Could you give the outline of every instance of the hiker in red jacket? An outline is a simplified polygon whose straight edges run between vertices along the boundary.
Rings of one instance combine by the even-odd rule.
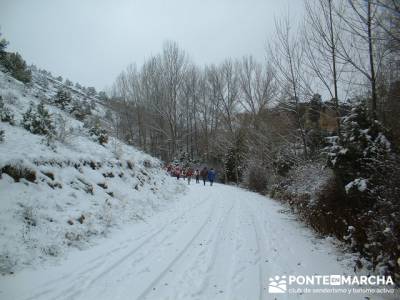
[[[172,168],[172,167],[169,163],[166,168],[167,171],[170,175]]]
[[[181,174],[181,170],[180,170],[179,166],[175,168],[175,175],[177,178],[178,181],[179,179]]]
[[[190,182],[193,175],[193,169],[191,168],[189,168],[186,173],[187,178],[188,182],[189,186],[190,184]]]

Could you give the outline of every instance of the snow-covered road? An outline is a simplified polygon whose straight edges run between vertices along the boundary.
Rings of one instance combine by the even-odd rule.
[[[236,188],[217,184],[212,187],[192,184],[188,193],[166,210],[145,221],[124,228],[110,238],[91,248],[83,251],[76,250],[58,265],[34,270],[26,270],[13,276],[0,278],[0,299],[186,299],[339,299],[363,299],[362,295],[312,295],[268,294],[269,277],[277,275],[349,274],[351,270],[338,260],[338,256],[327,241],[318,240],[289,214],[281,213],[282,206],[268,198]]]

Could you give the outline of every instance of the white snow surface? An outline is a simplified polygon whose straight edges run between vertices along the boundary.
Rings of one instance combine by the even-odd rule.
[[[0,299],[97,299],[301,299],[365,299],[363,295],[313,294],[268,294],[267,286],[269,278],[276,275],[321,275],[338,274],[355,275],[348,265],[349,259],[339,254],[328,240],[316,239],[309,230],[300,225],[292,216],[284,213],[280,204],[268,198],[238,188],[216,184],[212,187],[192,183],[188,193],[161,212],[138,223],[124,226],[109,239],[89,249],[73,251],[66,260],[59,261],[57,265],[26,270],[11,276],[3,277],[0,283]],[[368,295],[370,299],[381,299],[376,295]]]

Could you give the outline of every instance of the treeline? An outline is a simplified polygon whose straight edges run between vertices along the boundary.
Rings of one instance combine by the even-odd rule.
[[[289,203],[302,219],[322,234],[333,235],[346,242],[366,260],[369,267],[384,274],[391,274],[399,282],[400,204],[399,162],[400,128],[398,115],[400,111],[400,7],[397,0],[355,0],[351,1],[305,0],[305,16],[296,23],[289,15],[275,21],[275,34],[268,43],[265,62],[260,63],[250,56],[234,60],[230,58],[219,64],[200,67],[194,64],[186,53],[174,42],[166,42],[161,53],[150,58],[141,66],[132,65],[120,74],[115,83],[109,104],[116,113],[109,115],[116,136],[168,162],[175,160],[185,163],[206,163],[217,168],[222,181],[240,183],[254,190],[272,195]]]

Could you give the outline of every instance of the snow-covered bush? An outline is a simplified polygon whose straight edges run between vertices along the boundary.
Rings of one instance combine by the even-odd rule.
[[[101,145],[107,144],[108,140],[108,135],[107,131],[100,126],[99,122],[97,122],[89,128],[89,133],[92,138]]]
[[[0,130],[0,143],[4,141],[5,133],[5,131],[4,130]]]
[[[78,120],[83,121],[84,121],[87,116],[91,115],[91,112],[90,103],[84,102],[79,102],[75,100],[73,100],[71,104],[71,108],[70,108],[69,112],[72,116]]]
[[[262,161],[255,159],[249,159],[246,164],[246,169],[244,173],[243,179],[243,183],[244,183],[246,187],[253,191],[261,193],[266,193],[268,186],[268,180],[271,174],[269,168]]]
[[[29,108],[23,115],[22,126],[27,130],[34,134],[50,136],[54,136],[55,132],[53,122],[50,115],[48,111],[45,107],[43,102],[40,102],[36,107],[32,102]]]
[[[3,94],[2,95],[3,100],[5,104],[15,105],[18,99],[18,98],[15,93],[11,91],[8,91]]]
[[[6,174],[12,178],[13,178],[15,182],[19,182],[21,178],[31,182],[35,182],[36,178],[36,172],[30,168],[25,166],[19,162],[15,163],[15,161],[13,164],[9,164],[2,167],[0,171],[5,174]]]
[[[49,86],[49,82],[46,74],[41,72],[38,72],[36,77],[35,80],[39,86],[40,85],[42,88],[47,89]]]
[[[56,114],[54,119],[55,129],[55,139],[63,143],[67,142],[69,138],[73,135],[73,129],[70,125],[67,119],[60,114]]]
[[[317,161],[308,161],[294,166],[288,173],[286,179],[281,181],[273,186],[271,191],[271,195],[289,204],[292,210],[306,223],[318,232],[327,235],[334,235],[341,238],[346,227],[346,218],[343,217],[343,192],[337,182],[332,170],[326,167],[324,163]]]
[[[12,125],[16,124],[15,123],[14,116],[9,109],[5,106],[2,96],[0,94],[0,121],[3,122],[7,122]]]
[[[59,89],[57,92],[56,96],[55,94],[54,102],[56,105],[57,106],[64,110],[66,110],[70,106],[72,101],[72,97],[70,92],[64,89]]]

